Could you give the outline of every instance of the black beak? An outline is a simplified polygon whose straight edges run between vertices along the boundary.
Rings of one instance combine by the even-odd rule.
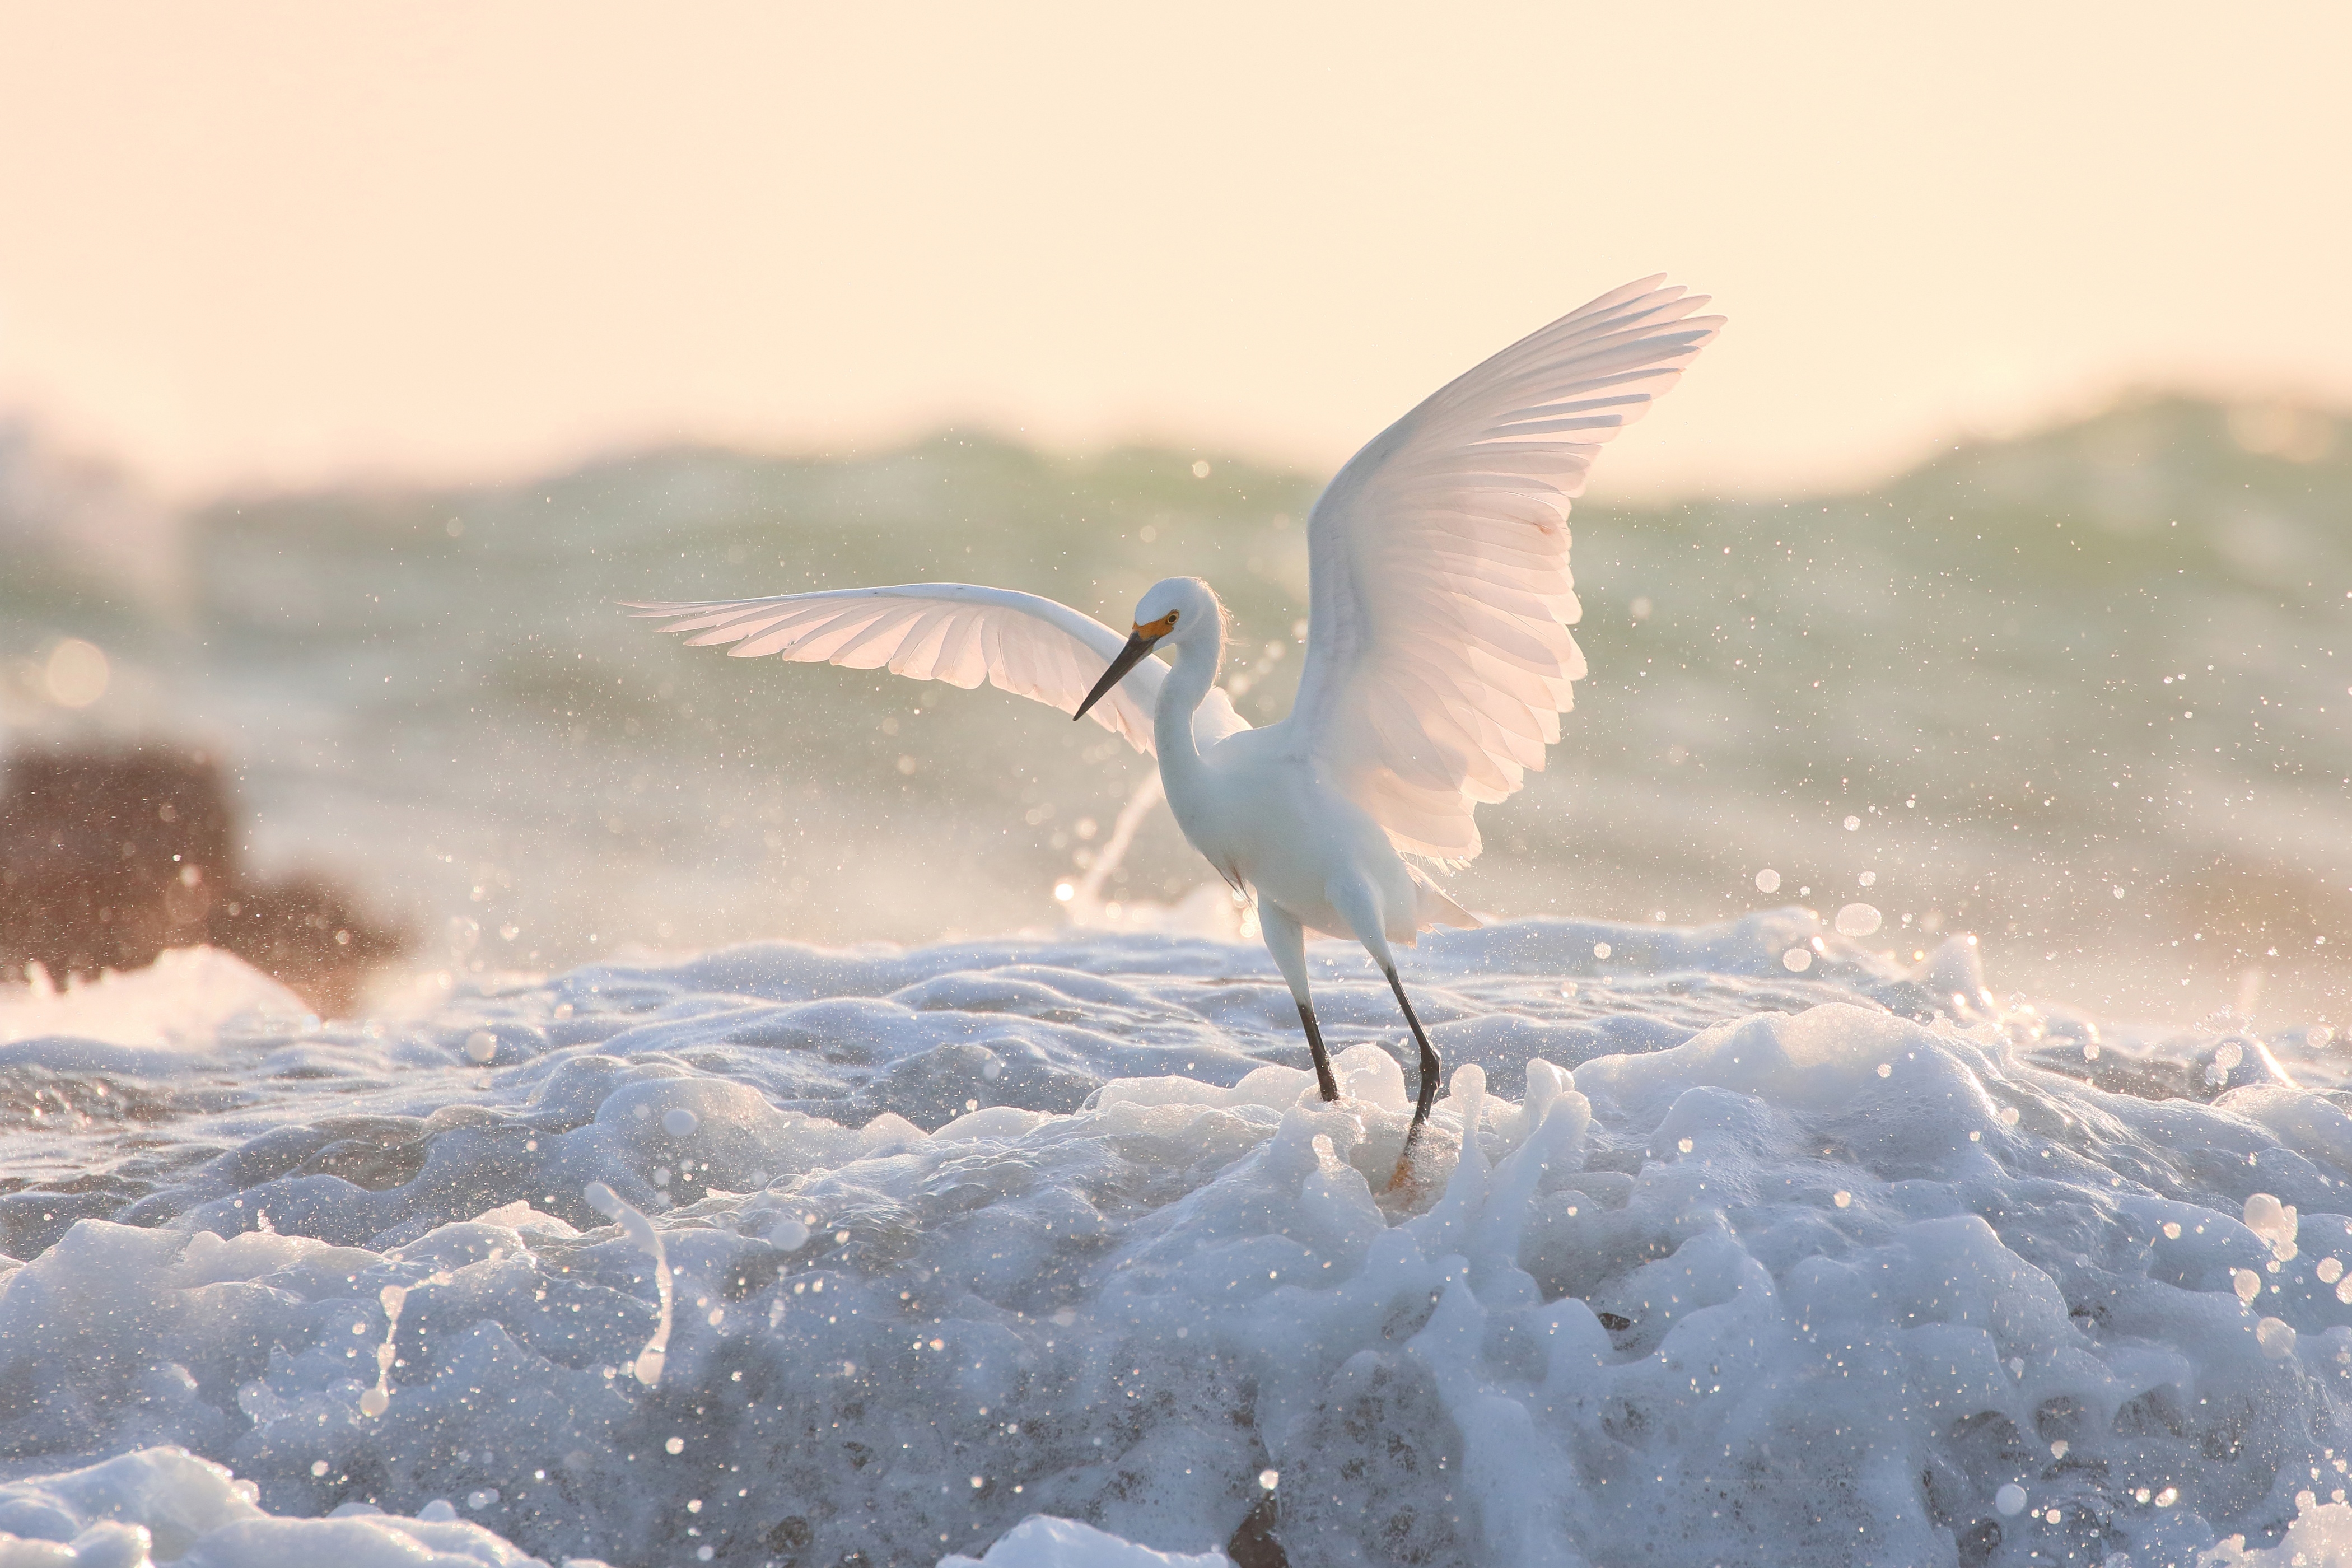
[[[1158,639],[1147,637],[1139,632],[1133,634],[1074,714],[1074,721],[1083,719],[1093,706],[1105,695],[1137,664],[1150,652]]]

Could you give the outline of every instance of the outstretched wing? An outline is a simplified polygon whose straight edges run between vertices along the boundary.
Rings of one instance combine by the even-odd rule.
[[[1072,713],[1128,639],[1093,618],[1048,598],[1009,590],[962,584],[920,584],[807,593],[735,601],[634,604],[626,606],[642,618],[667,619],[667,632],[689,633],[692,646],[730,645],[731,658],[766,657],[866,669],[882,668],[916,679],[940,679],[967,689],[987,683]],[[1169,667],[1158,658],[1146,658],[1088,715],[1148,755],[1154,752],[1152,711]],[[1213,690],[1195,716],[1195,733],[1203,743],[1245,727],[1222,690]]]
[[[1653,278],[1612,291],[1514,344],[1435,393],[1353,457],[1320,498],[1309,520],[1311,638],[1292,722],[1328,775],[1380,822],[1400,850],[1457,862],[1479,853],[1474,805],[1505,799],[1542,760],[1586,666],[1567,627],[1580,617],[1569,566],[1568,512],[1601,446],[1643,415],[1719,330],[1723,318],[1691,315],[1706,300]]]

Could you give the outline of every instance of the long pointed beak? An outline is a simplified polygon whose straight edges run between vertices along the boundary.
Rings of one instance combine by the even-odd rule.
[[[1080,720],[1137,664],[1150,652],[1159,638],[1146,637],[1139,632],[1133,634],[1074,714],[1074,721]]]

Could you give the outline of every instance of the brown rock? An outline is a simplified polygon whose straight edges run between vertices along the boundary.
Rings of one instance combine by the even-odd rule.
[[[347,894],[315,878],[248,882],[237,860],[233,807],[217,763],[204,752],[149,744],[123,749],[51,749],[21,752],[10,759],[0,797],[0,974],[20,974],[36,961],[56,978],[141,968],[167,948],[208,943],[231,951],[299,993],[323,1016],[349,1011],[369,969],[405,950],[405,937],[361,915]]]

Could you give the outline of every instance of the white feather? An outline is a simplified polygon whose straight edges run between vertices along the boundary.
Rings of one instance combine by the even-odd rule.
[[[1580,616],[1570,573],[1568,515],[1599,447],[1643,414],[1720,328],[1722,318],[1691,315],[1706,300],[1652,279],[1608,293],[1492,357],[1429,397],[1353,457],[1319,499],[1309,521],[1311,638],[1291,723],[1300,745],[1332,782],[1374,817],[1401,851],[1458,863],[1479,853],[1475,805],[1507,798],[1542,761],[1586,666],[1568,628]]]
[[[919,679],[940,679],[969,690],[982,682],[1073,713],[1128,638],[1091,617],[1049,598],[1005,589],[962,584],[921,584],[815,592],[730,601],[635,604],[627,606],[640,617],[669,620],[663,631],[688,634],[692,646],[730,645],[730,656],[877,668]],[[1169,666],[1157,657],[1147,657],[1088,715],[1148,755],[1154,751],[1152,710]],[[1204,746],[1248,726],[1219,689],[1211,692],[1193,718],[1196,743]]]

